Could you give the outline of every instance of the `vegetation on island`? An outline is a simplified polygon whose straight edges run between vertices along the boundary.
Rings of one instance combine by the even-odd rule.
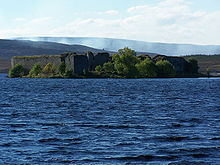
[[[36,63],[27,75],[26,73],[26,77],[31,78],[158,78],[171,78],[176,76],[176,71],[173,65],[169,61],[165,60],[154,61],[150,57],[144,56],[142,60],[141,58],[136,56],[136,51],[132,50],[127,47],[123,49],[119,49],[117,54],[113,54],[110,61],[103,64],[103,66],[100,65],[96,66],[94,71],[87,72],[89,71],[84,70],[82,75],[75,75],[72,70],[68,70],[64,61],[58,66],[54,65],[56,64],[49,63],[43,68],[41,68],[40,64]],[[10,69],[9,73],[9,77],[13,78],[16,77],[25,77],[25,70],[22,65],[16,65]],[[187,63],[188,73],[195,76],[198,75],[198,63],[196,59],[189,58]]]

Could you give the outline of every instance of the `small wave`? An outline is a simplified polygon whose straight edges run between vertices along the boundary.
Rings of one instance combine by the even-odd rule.
[[[204,163],[202,160],[201,162],[195,161],[188,161],[184,160],[182,161],[174,162],[167,164],[170,165],[204,165]],[[209,164],[211,163],[207,163],[205,164]]]
[[[10,124],[11,127],[24,127],[28,125],[24,123],[13,123],[15,124]]]
[[[38,125],[45,126],[59,126],[66,125],[66,123],[37,123]]]
[[[193,154],[189,155],[195,157],[193,158],[198,158],[209,157],[209,155],[208,154],[200,153],[195,153],[197,154]]]
[[[12,143],[3,143],[5,144],[1,144],[0,146],[3,147],[11,147],[12,145]]]
[[[190,139],[189,137],[175,136],[167,137],[162,137],[158,136],[160,137],[155,137],[153,138],[162,142],[168,142],[166,141],[171,142],[177,142],[185,140]]]
[[[211,138],[210,140],[220,140],[220,137],[213,137],[215,138]]]
[[[116,145],[117,146],[128,146],[136,144],[136,143],[129,142],[131,143],[127,142],[123,142]]]
[[[46,138],[48,139],[43,139],[37,140],[41,143],[53,142],[57,142],[62,141],[62,139],[52,138]]]
[[[122,160],[135,161],[158,161],[171,160],[169,161],[173,160],[177,160],[179,157],[175,155],[171,156],[162,156],[146,155],[141,155],[132,157],[129,156],[123,157],[109,158],[112,159]]]
[[[183,119],[179,121],[182,122],[186,122],[189,123],[187,122],[193,123],[197,123],[198,124],[202,122],[201,119],[195,118],[190,118],[188,119]]]
[[[115,129],[120,129],[131,128],[127,125],[117,125],[119,126],[115,125],[98,125],[94,127],[98,128],[102,128]]]
[[[0,107],[4,108],[11,107],[13,106],[10,104],[3,104],[5,103],[1,104],[0,103]]]

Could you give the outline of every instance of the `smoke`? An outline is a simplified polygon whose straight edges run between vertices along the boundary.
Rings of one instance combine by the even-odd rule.
[[[215,54],[219,54],[220,52],[220,46],[216,45],[202,45],[180,44],[175,44],[159,43],[147,42],[131,40],[116,39],[108,38],[83,37],[82,37],[26,37],[22,38],[17,38],[15,39],[24,40],[39,41],[50,42],[54,42],[71,45],[82,45],[92,47],[98,49],[102,49],[110,51],[118,51],[118,49],[121,49],[125,47],[129,47],[137,52],[146,52],[160,54],[174,56],[186,55],[199,54],[209,54],[207,55]]]

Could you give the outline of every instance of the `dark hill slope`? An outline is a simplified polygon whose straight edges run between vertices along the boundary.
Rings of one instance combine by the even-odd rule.
[[[55,55],[60,54],[66,52],[75,52],[78,54],[84,54],[88,51],[92,51],[94,53],[103,52],[103,50],[95,49],[90,47],[79,45],[68,45],[59,43],[51,42],[37,42],[25,40],[4,40],[0,39],[0,72],[7,73],[10,67],[10,59],[14,56],[23,56],[42,55]],[[113,52],[108,52],[111,53]]]
[[[213,73],[220,74],[220,55],[209,55],[211,56],[205,55],[194,55],[190,56],[186,56],[183,58],[187,59],[192,57],[196,59],[198,62],[199,68],[199,72],[206,74],[206,69],[209,68],[210,68],[210,72]]]
[[[95,53],[99,52],[103,52],[103,50],[100,50],[85,46],[79,45],[69,45],[52,42],[38,42],[23,40],[0,40],[0,59],[10,59],[14,56],[24,56],[41,55],[46,54],[44,55],[49,55],[60,54],[64,52],[75,52],[78,54],[84,54],[88,51],[91,51]]]

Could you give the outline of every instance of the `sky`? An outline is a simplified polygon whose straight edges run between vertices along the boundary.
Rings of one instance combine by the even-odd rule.
[[[95,37],[116,38],[154,42],[181,43],[211,45],[211,44],[220,45],[220,0],[0,0],[0,38],[3,39],[17,37],[55,36],[58,37]]]

